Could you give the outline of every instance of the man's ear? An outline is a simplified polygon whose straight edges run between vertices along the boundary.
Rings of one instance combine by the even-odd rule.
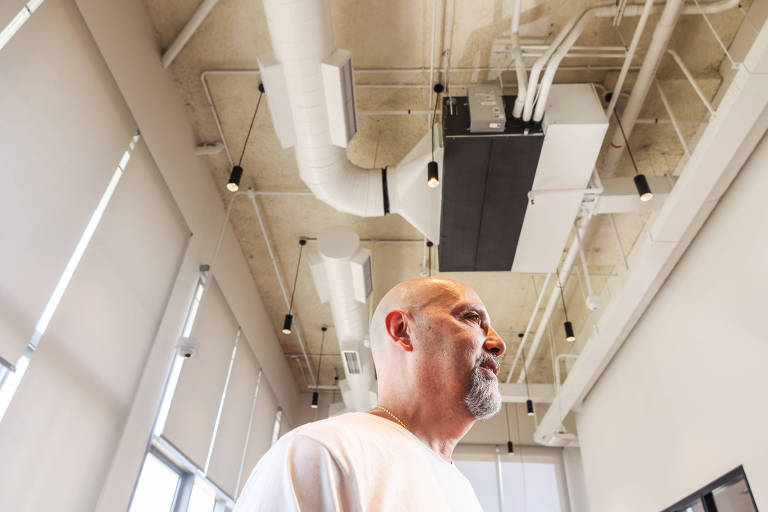
[[[413,350],[413,348],[408,330],[408,321],[407,312],[400,310],[392,310],[385,316],[385,326],[388,337],[402,349],[409,352]]]

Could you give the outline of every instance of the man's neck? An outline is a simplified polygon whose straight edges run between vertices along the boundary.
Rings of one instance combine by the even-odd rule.
[[[452,455],[456,445],[472,426],[475,420],[469,412],[463,407],[456,410],[447,409],[436,404],[408,404],[398,403],[394,401],[380,400],[379,405],[383,408],[373,408],[370,413],[398,423],[398,418],[407,429],[441,457],[448,462],[452,462]],[[396,417],[394,418],[390,416],[387,411]]]

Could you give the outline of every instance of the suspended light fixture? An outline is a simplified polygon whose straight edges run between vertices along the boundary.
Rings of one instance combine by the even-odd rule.
[[[435,84],[433,89],[436,94],[435,104],[433,108],[430,128],[431,132],[431,150],[432,160],[427,165],[427,184],[430,188],[434,188],[438,187],[440,183],[439,180],[438,166],[434,156],[434,128],[436,117],[437,106],[439,101],[440,95],[444,89],[443,85],[439,83]]]
[[[574,342],[576,338],[574,332],[573,325],[568,319],[567,311],[564,299],[563,286],[560,280],[559,276],[559,272],[556,271],[557,275],[557,284],[560,290],[561,299],[565,318],[564,327],[566,337],[566,341],[570,342]]]
[[[324,346],[325,336],[327,330],[327,326],[322,326],[321,329],[322,332],[321,337],[321,345],[318,360],[318,364],[316,374],[316,378],[315,389],[312,396],[311,408],[317,409],[319,405],[319,379]]]
[[[646,176],[639,171],[630,146],[617,112],[615,109],[614,114],[616,118],[619,128],[623,138],[635,172],[634,183],[641,201],[645,202],[649,201],[653,198],[653,194],[648,183]]]
[[[300,250],[297,265],[293,288],[288,312],[285,316],[282,331],[282,333],[287,335],[292,333],[292,323],[293,319],[292,310],[296,288],[297,281],[299,273],[302,254],[303,248],[306,244],[306,240],[302,238],[299,240]]]
[[[526,404],[527,414],[532,417],[535,413],[533,401],[530,397],[529,385],[528,381],[527,372],[526,357],[525,352],[523,347],[522,349],[523,367],[522,369],[525,382],[527,399]],[[522,332],[517,335],[521,338],[525,337]]]
[[[242,162],[256,116],[264,91],[263,84],[259,84],[258,88],[260,92],[258,100],[252,118],[243,147],[238,164],[233,166],[226,187],[230,192],[236,192],[240,189],[240,184],[243,174]]]
[[[508,413],[508,404],[504,404],[504,409],[507,429],[508,437],[507,448],[509,454],[514,454],[514,446],[511,435],[510,428]]]

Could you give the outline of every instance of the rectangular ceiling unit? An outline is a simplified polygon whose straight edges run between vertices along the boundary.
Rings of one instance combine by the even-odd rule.
[[[354,87],[354,75],[351,52],[347,50],[337,49],[321,64],[324,90],[325,94],[331,140],[334,145],[346,148],[357,132],[356,105]]]
[[[282,148],[286,149],[295,145],[295,132],[290,102],[287,91],[286,79],[283,67],[271,53],[264,53],[257,56],[261,80],[264,86],[267,102],[275,132]]]
[[[472,120],[471,101],[466,97],[451,97],[443,99],[443,130],[444,154],[439,255],[440,271],[509,271],[539,273],[553,271],[562,255],[571,228],[580,208],[583,192],[588,185],[608,124],[593,86],[586,84],[552,85],[543,123],[525,123],[511,115],[515,96],[502,96],[505,118],[504,130],[498,133],[476,132],[478,120]],[[528,192],[534,193],[535,201],[531,203]]]
[[[469,112],[475,101],[466,97],[445,98],[443,102],[443,130],[444,160],[441,181],[443,194],[441,212],[439,255],[439,271],[509,271],[512,265],[527,204],[527,193],[531,189],[544,137],[540,126],[513,118],[511,112],[515,97],[484,92],[489,98],[487,102],[502,100],[504,112],[504,129],[496,133],[474,132],[475,128],[491,130],[487,109],[474,108],[475,120]],[[477,119],[478,110],[483,117]]]
[[[604,137],[608,127],[608,121],[592,84],[556,84],[551,87],[543,123],[545,135],[532,189],[533,201],[528,203],[515,257],[511,271],[520,272],[541,273],[554,271],[560,260],[575,219],[579,212],[584,194],[583,190],[588,187]]]

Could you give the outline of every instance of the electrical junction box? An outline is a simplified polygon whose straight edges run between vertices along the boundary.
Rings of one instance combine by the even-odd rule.
[[[468,98],[470,123],[469,130],[472,133],[500,133],[505,131],[506,121],[506,115],[504,105],[504,99],[501,88],[495,85],[481,85],[467,88]]]

